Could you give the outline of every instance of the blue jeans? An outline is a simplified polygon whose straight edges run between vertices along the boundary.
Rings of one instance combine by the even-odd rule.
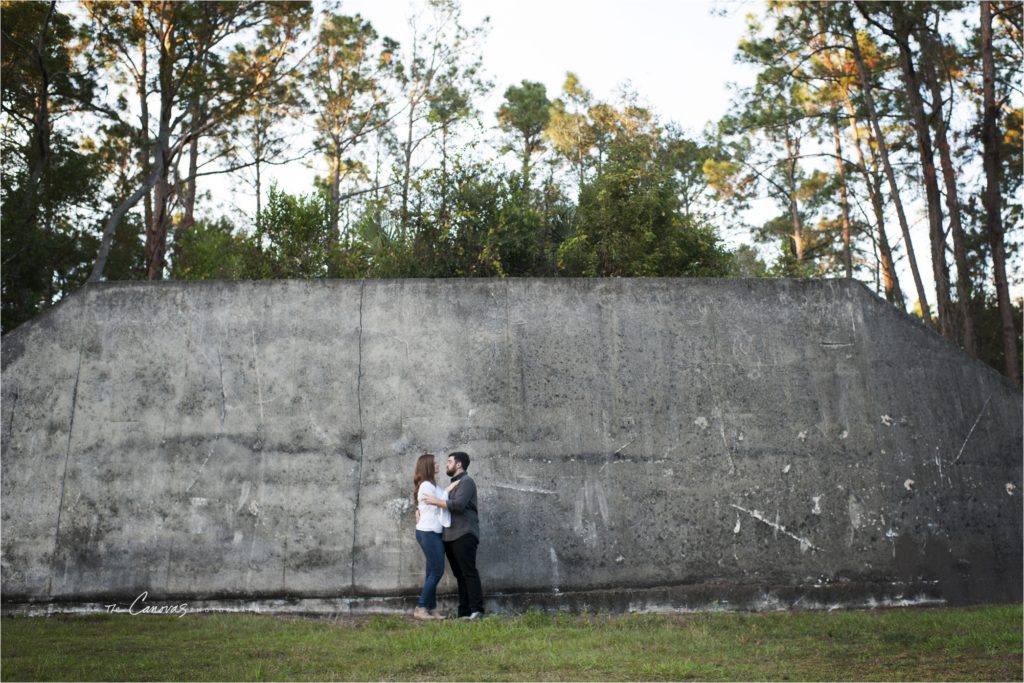
[[[426,558],[426,574],[424,583],[418,603],[418,607],[432,610],[436,608],[436,590],[444,572],[445,552],[441,534],[430,531],[416,530],[416,538]]]

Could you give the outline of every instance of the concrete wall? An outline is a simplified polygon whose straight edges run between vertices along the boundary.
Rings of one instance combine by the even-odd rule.
[[[153,600],[384,599],[407,606],[422,581],[423,560],[413,534],[410,475],[418,454],[467,450],[480,491],[482,541],[479,562],[491,609],[527,605],[611,609],[857,605],[1020,600],[1022,552],[1022,399],[1011,383],[878,299],[860,284],[837,281],[614,279],[609,280],[305,281],[93,285],[2,339],[2,574],[4,603],[128,601],[145,589]]]

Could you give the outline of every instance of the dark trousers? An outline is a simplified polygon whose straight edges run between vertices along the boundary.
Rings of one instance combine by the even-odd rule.
[[[483,594],[480,580],[476,565],[476,554],[479,541],[475,535],[468,533],[452,541],[444,541],[445,552],[453,574],[457,581],[459,598],[458,607],[458,616],[468,616],[474,612],[483,612]]]

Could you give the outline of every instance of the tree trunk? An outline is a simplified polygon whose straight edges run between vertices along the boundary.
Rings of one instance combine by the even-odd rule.
[[[184,200],[184,215],[179,229],[184,231],[189,229],[195,222],[194,214],[197,192],[197,176],[199,145],[199,136],[194,134],[200,124],[199,120],[201,109],[197,94],[191,105],[192,110],[191,119],[192,133],[189,145],[189,167],[184,189],[185,193]]]
[[[793,148],[799,143],[791,138],[788,125],[785,134],[785,140],[787,155],[787,178],[789,197],[789,207],[793,232],[791,237],[797,262],[803,264],[804,242],[802,232],[802,227],[796,197],[796,184],[795,175],[796,157],[797,151]]]
[[[983,161],[986,179],[986,186],[982,198],[986,213],[985,226],[992,253],[994,276],[1001,322],[1005,362],[1005,374],[1020,387],[1021,381],[1021,370],[1017,354],[1015,326],[1008,288],[1005,261],[1005,246],[1001,213],[1001,205],[998,116],[999,112],[994,93],[995,75],[991,27],[992,19],[990,2],[983,0],[980,4],[981,47],[983,71],[983,100],[982,123]]]
[[[848,33],[851,40],[850,48],[855,60],[862,86],[867,112],[875,137],[880,156],[888,183],[907,251],[908,263],[910,267],[922,312],[926,320],[930,322],[928,301],[918,267],[908,224],[900,196],[895,174],[889,159],[887,146],[879,124],[868,74],[859,45],[856,27],[852,15],[847,14],[846,19]]]
[[[408,119],[406,140],[403,146],[404,158],[403,157],[404,164],[402,182],[401,207],[400,220],[400,233],[403,243],[405,239],[409,221],[409,213],[408,208],[411,177],[411,165],[413,146],[413,132],[415,104],[410,100],[410,107]]]
[[[261,152],[258,151],[254,166],[255,172],[255,189],[256,199],[255,232],[259,235],[261,226],[262,200],[262,186],[261,179],[262,175],[261,166]]]
[[[843,227],[843,257],[845,278],[852,278],[852,264],[850,226],[850,222],[846,182],[838,121],[838,113],[834,110],[832,120],[837,171],[840,182],[840,192]]]
[[[47,68],[44,54],[49,24],[56,7],[56,0],[51,0],[50,7],[41,27],[34,49],[34,57],[39,70],[40,81],[36,97],[36,105],[33,118],[32,143],[35,159],[29,158],[30,173],[22,197],[22,213],[25,225],[30,227],[36,220],[40,201],[37,200],[38,188],[49,159],[51,123],[49,113],[49,94],[50,74]]]
[[[892,253],[885,226],[884,209],[880,183],[870,176],[860,142],[860,134],[853,104],[848,91],[843,91],[850,118],[851,135],[858,158],[858,168],[861,172],[868,192],[877,226],[878,234],[877,242],[882,269],[883,286],[887,300],[897,305],[901,310],[905,310],[905,301],[895,269]]]
[[[89,282],[99,282],[102,278],[105,267],[111,248],[114,234],[118,225],[123,218],[138,202],[142,197],[150,192],[163,172],[162,165],[162,157],[157,153],[156,164],[149,176],[144,183],[113,212],[105,227],[98,252],[97,258],[89,278]]]
[[[146,243],[146,259],[147,277],[151,280],[162,279],[164,274],[166,241],[169,228],[172,191],[170,176],[173,166],[170,138],[174,103],[173,99],[172,66],[174,59],[172,52],[174,47],[172,18],[165,13],[161,18],[164,33],[160,44],[159,79],[161,101],[160,106],[159,132],[156,147],[157,167],[159,171],[154,187],[153,201],[154,209],[151,223],[147,226]],[[177,156],[177,148],[173,155]]]
[[[946,196],[946,206],[950,221],[950,231],[952,235],[957,276],[956,282],[961,328],[961,341],[964,351],[973,357],[977,357],[974,323],[971,312],[973,295],[966,251],[966,241],[962,225],[955,170],[952,162],[945,121],[942,92],[936,61],[941,57],[941,40],[928,30],[927,26],[920,25],[919,42],[922,46],[922,72],[932,100],[932,121],[935,131],[935,140],[939,153]]]
[[[447,152],[448,132],[448,122],[447,120],[442,124],[441,131],[441,149],[442,153],[441,164],[441,191],[439,217],[442,228],[447,234],[449,226],[449,218],[448,199],[447,195],[448,187]]]
[[[329,190],[331,205],[330,209],[331,229],[331,234],[333,235],[338,233],[340,222],[340,183],[342,158],[341,143],[339,139],[335,138],[332,144],[331,173]]]
[[[150,151],[149,126],[148,89],[147,83],[148,73],[148,53],[145,36],[139,41],[140,61],[140,77],[137,87],[140,103],[140,139],[139,162],[143,178],[148,178],[150,173],[149,155]],[[153,209],[151,192],[147,191],[144,197],[144,225],[149,226],[152,221]]]
[[[936,293],[936,308],[941,334],[948,339],[955,340],[955,330],[952,319],[948,267],[945,257],[946,243],[942,223],[941,196],[938,185],[929,126],[921,95],[919,78],[913,62],[913,55],[909,46],[910,20],[903,9],[897,5],[893,15],[895,34],[908,103],[917,141],[925,190],[933,271]]]

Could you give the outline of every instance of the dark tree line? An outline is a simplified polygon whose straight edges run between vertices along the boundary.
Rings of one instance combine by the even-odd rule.
[[[528,79],[506,88],[494,131],[487,131],[478,104],[491,87],[479,56],[487,26],[466,27],[455,0],[426,0],[410,19],[412,38],[404,44],[378,34],[369,20],[330,7],[318,13],[307,2],[92,2],[72,6],[36,0],[2,3],[2,325],[9,331],[91,279],[548,276],[839,276],[863,278],[895,306],[914,311],[948,338],[1019,380],[1020,312],[1008,295],[1020,225],[1022,5],[1013,2],[953,3],[768,2],[739,44],[737,58],[757,68],[756,84],[738,93],[729,114],[698,137],[688,135],[627,95],[601,102],[570,72],[558,94]],[[295,197],[272,185],[273,169],[302,160],[321,170],[314,187]],[[253,215],[218,215],[208,196],[214,176],[227,178],[235,194],[255,198]],[[742,208],[768,197],[779,213],[761,225],[744,225]],[[910,238],[917,210],[927,224],[929,249],[917,253]],[[727,229],[763,245],[729,251],[720,236]],[[498,134],[507,166],[480,141]],[[929,292],[921,275],[926,268],[935,284]]]

